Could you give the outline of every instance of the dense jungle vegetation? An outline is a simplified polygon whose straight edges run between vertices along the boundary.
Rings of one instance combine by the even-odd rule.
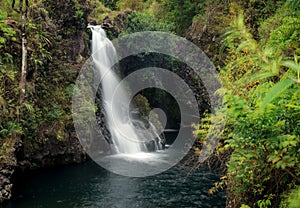
[[[227,189],[227,207],[261,207],[300,208],[300,0],[253,0],[249,1],[239,0],[79,0],[58,1],[30,0],[19,1],[3,0],[0,9],[0,86],[0,164],[11,164],[10,156],[20,142],[29,151],[35,151],[44,141],[53,138],[62,141],[73,124],[70,108],[74,82],[81,66],[90,53],[84,47],[88,41],[87,23],[95,21],[99,24],[108,19],[115,21],[113,27],[107,34],[112,38],[140,31],[162,31],[176,34],[186,38],[200,47],[215,64],[224,88],[217,92],[224,96],[224,107],[215,115],[226,119],[226,126],[215,154],[220,155],[228,150],[232,153],[227,163],[227,173],[221,177],[221,182],[211,189],[212,194],[220,189]],[[204,143],[212,116],[208,113],[195,128],[195,136],[200,143]],[[27,54],[22,53],[22,45],[26,48]],[[199,150],[195,148],[195,155],[199,154]]]

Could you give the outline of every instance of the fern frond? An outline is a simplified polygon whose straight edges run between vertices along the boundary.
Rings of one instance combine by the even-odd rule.
[[[34,107],[30,104],[26,102],[24,102],[24,106],[25,106],[29,113],[34,113],[35,109],[34,111]]]

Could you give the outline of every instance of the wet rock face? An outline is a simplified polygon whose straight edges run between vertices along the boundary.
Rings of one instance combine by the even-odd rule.
[[[73,127],[68,127],[66,131],[67,133],[63,139],[59,140],[53,135],[44,135],[49,138],[47,140],[38,142],[33,140],[29,143],[25,138],[23,143],[19,143],[14,145],[5,156],[5,161],[0,163],[0,206],[6,202],[12,197],[12,193],[14,173],[18,170],[24,171],[25,170],[62,165],[74,163],[79,163],[85,161],[87,157],[83,148],[78,139],[75,131]]]
[[[133,12],[129,11],[126,11],[121,13],[120,13],[115,17],[113,19],[109,17],[110,16],[105,17],[101,24],[102,27],[107,31],[111,32],[114,37],[118,37],[120,33],[121,33],[126,30],[129,15]]]
[[[5,165],[1,167],[0,168],[0,202],[10,199],[12,195],[12,192],[11,194],[13,184],[11,182],[11,180],[10,180],[14,172],[14,168],[13,166],[9,166]]]
[[[97,105],[98,109],[96,112],[96,117],[97,123],[101,132],[98,133],[100,133],[104,136],[104,140],[105,140],[107,144],[113,144],[113,143],[111,139],[111,135],[107,127],[106,122],[105,116],[104,112],[105,112],[102,100],[102,92],[101,87],[99,87],[97,92],[97,96],[95,98],[95,104]]]
[[[15,153],[15,149],[16,150],[20,144],[14,143],[14,141],[10,141],[11,147],[8,147],[4,153],[2,153],[2,155],[5,159],[0,161],[0,206],[1,208],[1,203],[3,203],[10,199],[12,196],[12,186],[13,188],[12,179],[13,175],[15,171],[15,169],[17,165],[17,161]],[[5,143],[1,144],[2,145]]]
[[[66,131],[66,135],[64,139],[59,140],[53,135],[48,135],[45,132],[45,137],[49,139],[40,142],[32,141],[31,143],[27,141],[23,146],[18,155],[18,164],[19,168],[24,170],[27,169],[31,169],[43,167],[49,167],[73,163],[81,163],[87,159],[85,152],[77,137],[74,127],[68,127]]]
[[[56,39],[55,46],[51,52],[55,54],[57,59],[62,61],[69,62],[74,62],[72,61],[81,62],[88,53],[87,39],[86,30],[88,16],[93,9],[93,5],[90,1],[76,0],[68,0],[64,1],[43,1],[43,5],[47,11],[48,19],[51,20],[53,27],[48,30],[50,33],[55,35]]]

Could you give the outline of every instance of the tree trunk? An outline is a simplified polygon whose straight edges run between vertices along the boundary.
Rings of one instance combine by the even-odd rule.
[[[23,0],[20,0],[20,10],[22,17],[22,57],[21,76],[21,77],[19,85],[21,91],[20,94],[20,105],[22,105],[24,101],[25,97],[26,89],[26,83],[27,65],[27,48],[26,29],[26,21],[27,5],[24,5],[25,7],[24,11],[23,8]]]

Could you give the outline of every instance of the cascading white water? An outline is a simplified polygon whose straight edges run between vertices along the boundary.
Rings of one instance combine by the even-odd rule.
[[[113,95],[117,86],[120,84],[120,80],[115,72],[111,69],[112,63],[116,63],[117,55],[114,47],[111,41],[107,38],[104,30],[99,26],[89,26],[92,31],[92,55],[95,66],[100,72],[101,77],[102,89],[102,101],[103,101],[106,118],[108,128],[111,134],[112,140],[118,153],[135,153],[147,151],[144,141],[145,141],[145,138],[140,138],[141,135],[137,134],[134,127],[130,121],[130,118],[128,110],[126,112],[126,104],[128,109],[129,99],[128,94],[125,89],[119,89],[118,98],[118,102],[113,102]],[[159,142],[156,141],[155,144],[156,145],[155,149],[159,149]],[[153,124],[149,126],[153,128]]]

